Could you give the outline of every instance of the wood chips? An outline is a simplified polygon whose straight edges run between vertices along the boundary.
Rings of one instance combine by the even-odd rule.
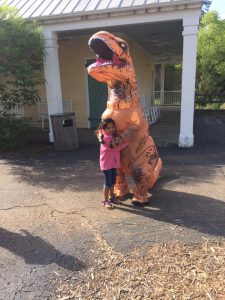
[[[126,256],[109,250],[104,255],[99,257],[95,269],[90,268],[81,273],[79,281],[73,285],[67,280],[58,288],[56,299],[65,300],[75,299],[84,300],[99,299],[110,300],[131,299],[178,300],[225,300],[225,242],[207,242],[203,244],[184,245],[179,243],[166,245],[155,245],[151,247],[139,249]]]

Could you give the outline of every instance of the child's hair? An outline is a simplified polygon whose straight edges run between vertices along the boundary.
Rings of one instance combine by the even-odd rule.
[[[104,118],[106,119],[102,119],[99,125],[97,130],[95,131],[95,135],[96,134],[99,141],[99,142],[104,144],[104,139],[103,141],[104,136],[102,132],[102,130],[105,130],[106,126],[111,123],[114,125],[114,126],[116,130],[116,126],[114,120],[111,118]]]

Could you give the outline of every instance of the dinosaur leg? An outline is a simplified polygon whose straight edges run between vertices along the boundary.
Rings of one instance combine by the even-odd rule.
[[[117,169],[116,183],[114,187],[114,195],[115,193],[116,197],[123,198],[127,195],[131,193],[130,192],[128,185],[126,181],[125,174],[122,170],[123,169]]]
[[[145,186],[141,184],[140,184],[136,185],[136,186],[134,190],[134,197],[132,199],[132,203],[135,204],[139,204],[137,203],[144,204],[148,203],[149,199],[148,201],[148,188]]]
[[[149,181],[150,177],[147,174],[147,170],[144,169],[143,166],[134,166],[134,167],[131,173],[133,179],[136,185],[134,189],[134,196],[132,200],[132,203],[137,203],[135,202],[142,204],[148,202],[148,195]]]
[[[159,176],[159,174],[162,168],[162,162],[161,158],[159,158],[156,165],[154,169],[149,169],[149,166],[145,164],[142,165],[142,167],[138,167],[134,168],[132,172],[132,176],[135,182],[136,186],[134,190],[134,196],[132,200],[133,203],[137,202],[138,203],[144,204],[149,201],[148,200],[148,190],[153,187]]]
[[[162,166],[162,162],[161,158],[159,158],[156,166],[154,170],[153,177],[153,182],[151,187],[149,188],[153,187],[159,177],[160,171],[161,173]]]

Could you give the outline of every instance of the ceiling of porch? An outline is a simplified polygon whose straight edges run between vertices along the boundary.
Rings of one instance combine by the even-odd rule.
[[[182,16],[181,12],[189,12],[200,11],[202,0],[8,0],[10,6],[15,6],[23,17],[29,19],[37,19],[42,25],[45,28],[53,26],[55,31],[60,31],[59,27],[75,23],[80,23],[83,28],[87,27],[86,22],[100,21],[95,23],[94,27],[98,24],[104,24],[104,27],[91,29],[84,29],[70,31],[62,31],[59,35],[59,39],[78,39],[80,35],[87,35],[91,36],[94,32],[101,30],[107,30],[116,34],[121,33],[121,37],[128,36],[149,52],[155,59],[156,63],[167,62],[181,62],[182,56]],[[149,23],[139,23],[139,17],[149,16],[148,22],[152,16],[156,17],[158,13],[161,17]],[[111,27],[107,26],[107,20],[115,20],[112,24],[122,24],[120,25]],[[175,12],[176,16],[171,18],[164,18],[171,13]],[[0,0],[0,5],[6,1],[7,0]],[[130,18],[128,23],[122,20]],[[173,21],[161,21],[163,20],[175,20]],[[121,25],[126,23],[131,25]],[[101,21],[105,18],[106,22]],[[120,23],[116,22],[120,19]]]
[[[78,39],[82,35],[88,35],[90,36],[94,33],[100,30],[106,30],[121,36],[125,35],[131,38],[150,53],[155,59],[156,63],[165,63],[169,62],[174,63],[180,63],[182,59],[182,47],[183,43],[182,32],[182,20],[177,20],[179,21],[162,22],[121,26],[117,26],[84,30],[71,31],[63,32],[59,33],[59,39],[63,40]]]

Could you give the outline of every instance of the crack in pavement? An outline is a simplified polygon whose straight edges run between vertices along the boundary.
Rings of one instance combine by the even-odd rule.
[[[52,214],[55,212],[60,214],[73,215],[77,215],[83,218],[91,229],[96,239],[100,244],[101,245],[104,252],[109,253],[124,255],[120,252],[115,251],[106,241],[102,236],[100,232],[95,228],[94,227],[91,222],[89,218],[78,211],[68,212],[60,211],[52,208],[52,212],[51,214],[53,218],[57,219],[57,217]]]
[[[11,210],[17,208],[23,208],[21,209],[26,208],[36,208],[44,206],[48,206],[48,204],[44,203],[43,204],[37,205],[30,205],[18,206],[14,206],[6,208],[4,208],[0,209],[0,211],[4,211]]]

